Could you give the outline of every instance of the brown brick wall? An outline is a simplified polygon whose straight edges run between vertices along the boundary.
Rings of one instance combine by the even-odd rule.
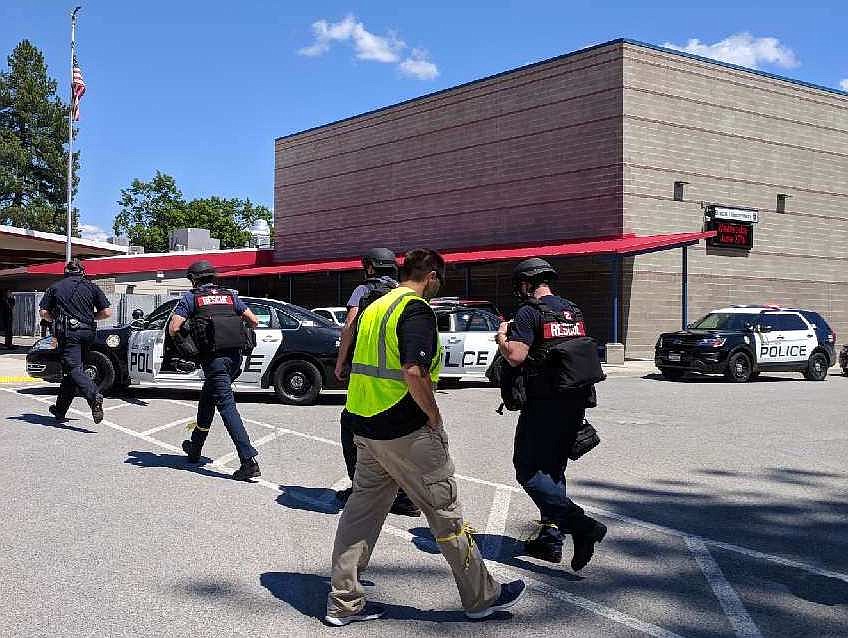
[[[386,245],[400,252],[422,244],[443,250],[618,234],[621,230],[621,63],[620,46],[614,45],[478,82],[315,130],[276,140],[275,205],[276,259],[283,261],[356,255],[375,245]]]

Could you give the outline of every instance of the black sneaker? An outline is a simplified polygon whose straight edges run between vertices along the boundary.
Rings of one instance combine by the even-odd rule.
[[[466,616],[471,619],[483,619],[499,611],[505,610],[513,606],[523,597],[526,592],[526,584],[521,580],[518,580],[503,584],[502,583],[500,595],[492,605],[475,612],[465,611]]]
[[[422,513],[420,509],[416,507],[405,493],[399,492],[399,493],[391,507],[390,512],[397,515],[413,517],[419,517]]]
[[[57,421],[63,422],[67,421],[65,413],[59,412],[57,405],[52,405],[48,407],[48,411],[52,414]]]
[[[562,545],[557,546],[536,538],[524,542],[524,554],[531,557],[539,559],[544,561],[559,564],[562,560]]]
[[[384,615],[386,610],[383,606],[375,603],[367,602],[363,608],[356,614],[340,617],[336,616],[326,615],[324,620],[327,625],[339,627],[348,625],[354,622],[366,621],[378,619]]]
[[[241,466],[232,474],[232,478],[236,480],[248,481],[252,478],[261,476],[261,472],[258,463],[253,459],[242,460]]]
[[[91,407],[92,417],[95,424],[99,424],[103,420],[104,416],[103,407],[103,395],[98,394],[90,406]]]
[[[345,489],[336,491],[336,497],[337,501],[343,505],[345,505],[352,493],[352,487]]]
[[[186,453],[188,462],[193,463],[198,463],[200,459],[201,451],[201,447],[190,440],[184,440],[182,443],[182,450]]]
[[[571,562],[571,566],[574,571],[578,571],[585,567],[590,561],[594,553],[594,549],[595,543],[601,543],[607,532],[607,527],[598,521],[592,520],[593,528],[590,532],[580,534],[574,533],[572,534],[574,546],[574,554]]]

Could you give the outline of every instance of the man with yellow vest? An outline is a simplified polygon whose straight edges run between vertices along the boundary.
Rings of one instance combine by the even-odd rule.
[[[324,622],[335,627],[378,618],[386,611],[376,603],[367,603],[358,576],[366,569],[378,536],[400,486],[426,517],[440,549],[452,569],[467,617],[479,619],[513,606],[527,590],[522,580],[499,585],[490,575],[473,540],[471,529],[463,519],[447,439],[433,390],[443,362],[435,315],[426,300],[435,296],[444,280],[445,261],[436,251],[419,249],[405,255],[399,286],[372,303],[360,314],[346,407],[350,415],[358,454],[352,492],[339,520],[332,557],[331,589]]]

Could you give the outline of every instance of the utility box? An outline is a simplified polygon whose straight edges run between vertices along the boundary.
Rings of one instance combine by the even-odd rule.
[[[216,250],[220,250],[220,240],[211,237],[209,230],[197,228],[175,229],[169,233],[169,249],[171,252],[184,251],[193,251]]]

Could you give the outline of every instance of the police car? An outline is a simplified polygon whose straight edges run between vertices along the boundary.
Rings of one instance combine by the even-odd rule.
[[[734,306],[713,311],[684,330],[660,335],[655,348],[655,364],[667,379],[681,379],[688,371],[709,374],[723,374],[733,382],[746,382],[765,371],[801,372],[807,380],[824,380],[830,366],[835,363],[835,335],[821,316],[810,310],[781,308],[774,306]]]
[[[347,307],[321,307],[317,308],[313,308],[312,312],[327,319],[336,325],[342,327],[345,325],[347,317],[348,311]]]
[[[256,333],[257,346],[243,361],[243,372],[234,385],[237,391],[274,391],[281,402],[297,405],[315,404],[321,389],[342,389],[333,372],[342,331],[328,320],[298,306],[276,300],[242,297],[259,321]],[[176,388],[201,388],[203,380],[202,370],[193,363],[180,359],[166,330],[178,299],[172,299],[158,307],[145,318],[127,325],[97,330],[95,343],[90,349],[84,369],[98,384],[102,392],[134,385]],[[61,371],[55,338],[47,337],[37,342],[27,355],[27,374],[53,382],[61,381]]]
[[[442,307],[436,306],[434,310],[444,352],[443,370],[439,378],[452,380],[469,379],[485,380],[485,371],[494,359],[498,349],[494,338],[502,319],[491,312],[479,308],[450,306]]]

